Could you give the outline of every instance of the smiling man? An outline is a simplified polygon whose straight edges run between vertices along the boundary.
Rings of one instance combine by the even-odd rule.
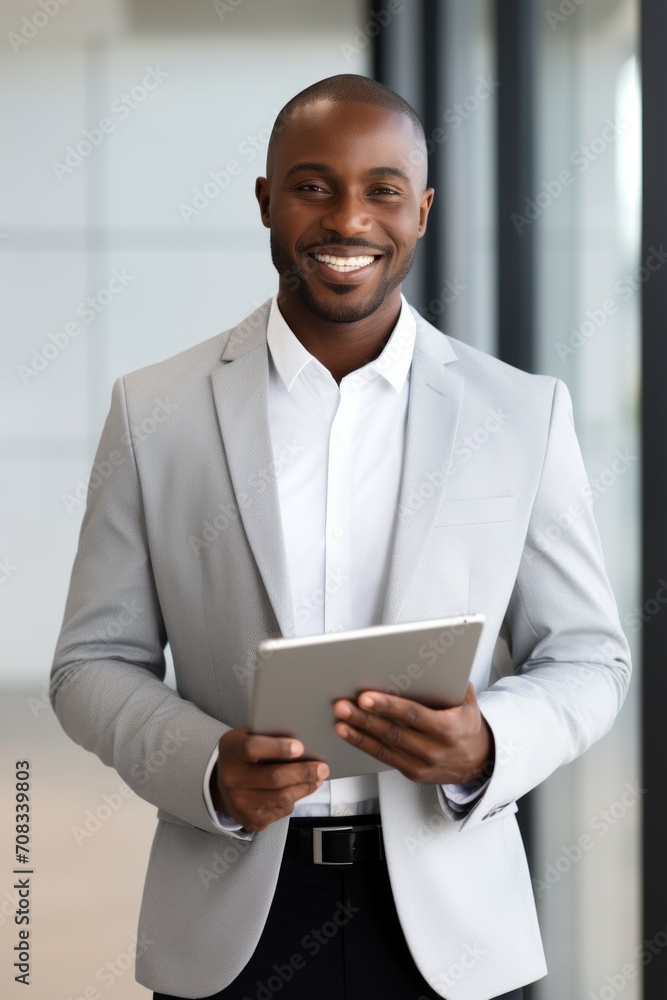
[[[465,1000],[520,999],[523,985],[547,973],[526,860],[515,816],[516,800],[607,732],[627,694],[631,665],[603,562],[566,387],[555,379],[525,374],[438,332],[400,294],[432,202],[423,129],[413,109],[387,87],[350,74],[318,82],[291,100],[278,116],[256,193],[280,283],[276,295],[235,328],[166,361],[118,379],[97,455],[126,448],[112,475],[89,498],[52,674],[51,702],[68,735],[116,768],[132,789],[158,807],[158,824],[146,879],[138,932],[152,944],[137,955],[136,976],[160,1000],[199,998],[357,1000],[370,997]],[[255,651],[261,639],[477,613],[487,616],[465,701],[460,707],[437,711],[378,691],[334,704],[338,736],[392,766],[381,773],[331,780],[326,762],[304,761],[299,741],[250,734],[247,727]],[[132,436],[158,396],[170,400],[170,419],[142,446]],[[164,686],[166,641],[172,648],[178,693]],[[142,610],[129,621],[121,615],[129,600]],[[483,433],[485,443],[473,452],[464,443]]]

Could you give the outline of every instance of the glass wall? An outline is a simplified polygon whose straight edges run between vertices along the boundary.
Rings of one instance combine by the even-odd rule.
[[[641,997],[641,967],[634,950],[641,939],[639,850],[641,809],[639,746],[639,567],[640,547],[638,493],[640,466],[639,392],[640,338],[639,315],[641,286],[647,271],[639,269],[640,145],[640,97],[637,62],[637,4],[632,0],[588,0],[584,3],[559,5],[542,0],[537,43],[535,182],[532,213],[537,248],[536,353],[538,370],[564,379],[572,395],[576,427],[592,487],[595,513],[623,626],[631,645],[636,672],[626,702],[612,731],[581,758],[557,772],[537,790],[534,882],[551,975],[535,988],[540,1000],[596,996],[627,978],[622,995],[630,1000]],[[633,976],[620,971],[630,964]]]

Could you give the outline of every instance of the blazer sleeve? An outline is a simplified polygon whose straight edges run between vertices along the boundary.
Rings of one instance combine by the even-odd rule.
[[[505,618],[514,671],[478,694],[479,708],[491,727],[495,743],[495,765],[485,792],[463,820],[459,829],[471,828],[495,816],[548,777],[557,768],[577,757],[608,732],[626,697],[631,674],[630,654],[606,572],[598,531],[593,516],[593,497],[575,432],[570,395],[564,383],[556,379],[546,450],[517,575]]]
[[[229,727],[181,697],[164,683],[166,635],[151,565],[140,485],[128,420],[123,378],[114,384],[110,410],[104,426],[94,465],[99,468],[104,461],[112,470],[89,490],[62,624],[50,676],[49,700],[65,732],[76,742],[116,769],[125,782],[141,797],[188,824],[221,836],[225,831],[212,820],[203,796],[203,778],[218,740]]]

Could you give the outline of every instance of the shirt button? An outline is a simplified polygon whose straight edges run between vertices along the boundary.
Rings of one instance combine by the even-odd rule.
[[[343,816],[352,814],[349,807],[343,804],[338,804],[334,810],[334,815],[339,816]]]
[[[329,631],[332,632],[339,632],[344,630],[343,626],[339,624],[332,626]]]
[[[335,436],[338,441],[344,441],[345,439],[345,435],[342,431],[338,431]]]
[[[339,526],[337,526],[332,529],[332,535],[337,538],[341,537],[343,534],[343,528]]]

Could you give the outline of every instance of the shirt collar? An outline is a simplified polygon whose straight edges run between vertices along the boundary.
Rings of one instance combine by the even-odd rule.
[[[401,294],[401,311],[396,324],[380,356],[345,377],[346,384],[351,383],[353,388],[360,388],[372,382],[380,375],[399,393],[408,376],[413,355],[416,335],[416,324],[414,316],[405,298]],[[301,343],[286,322],[277,305],[277,291],[272,300],[267,329],[267,342],[276,368],[287,390],[291,391],[295,381],[309,364],[331,379],[331,374]]]

